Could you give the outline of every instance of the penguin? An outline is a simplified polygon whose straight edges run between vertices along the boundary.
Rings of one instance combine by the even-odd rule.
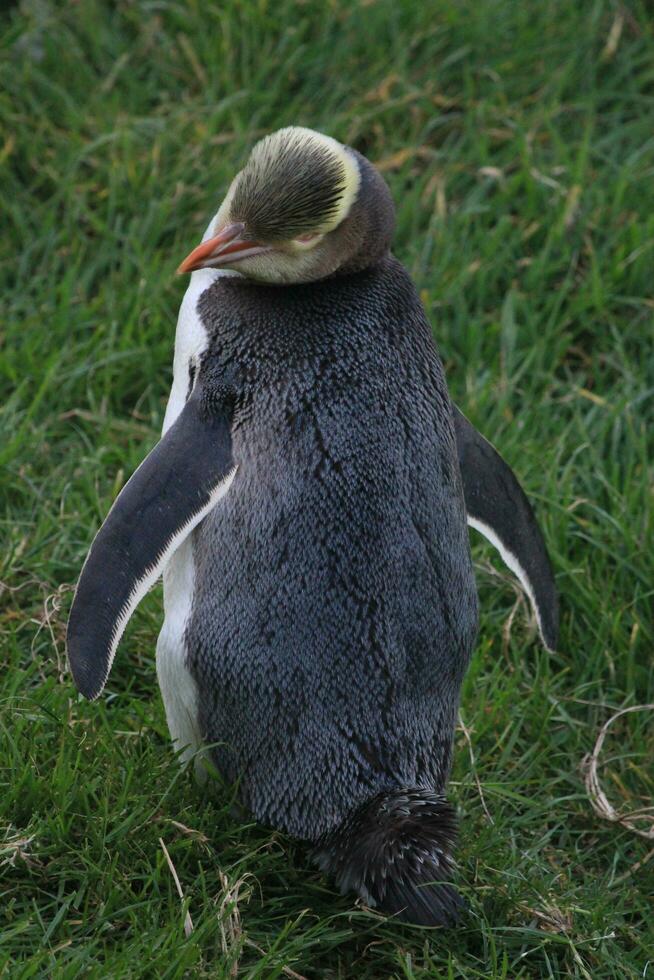
[[[146,591],[163,575],[165,617],[156,652],[157,673],[172,740],[183,764],[207,755],[225,780],[237,784],[240,801],[257,821],[309,843],[314,860],[344,893],[353,892],[369,906],[408,922],[431,926],[455,924],[465,904],[453,884],[456,818],[446,794],[461,685],[475,642],[479,609],[467,527],[481,531],[498,549],[529,595],[545,646],[555,649],[558,629],[557,596],[548,555],[534,513],[511,468],[452,403],[428,320],[409,275],[391,251],[395,211],[389,188],[375,167],[356,150],[309,128],[286,127],[257,142],[197,246],[178,268],[192,277],[180,310],[174,354],[174,378],[161,439],[122,489],[90,548],[77,587],[68,622],[67,647],[72,677],[83,696],[95,700],[104,688],[124,627]]]

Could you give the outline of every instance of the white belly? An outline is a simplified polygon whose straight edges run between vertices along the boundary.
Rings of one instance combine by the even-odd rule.
[[[185,765],[195,756],[201,746],[201,738],[198,721],[197,687],[187,667],[187,654],[184,638],[185,630],[191,611],[194,584],[193,537],[189,536],[171,558],[163,575],[164,591],[164,623],[157,642],[156,661],[158,680],[165,709],[168,726],[175,750],[180,753],[180,761]]]
[[[191,610],[195,579],[192,536],[191,534],[172,556],[163,574],[164,608],[165,619],[157,643],[156,658],[157,674],[170,734],[181,761],[185,766],[194,756],[196,773],[200,779],[205,774],[198,753],[202,743],[198,719],[198,694],[195,682],[188,669],[185,633]],[[200,296],[219,275],[230,274],[216,270],[198,270],[191,275],[191,280],[181,305],[176,332],[173,381],[165,416],[162,435],[173,424],[184,407],[189,385],[189,365],[192,360],[196,364],[207,345],[208,336],[197,314],[197,304]],[[202,239],[209,238],[213,220]],[[225,484],[225,493],[231,480]]]

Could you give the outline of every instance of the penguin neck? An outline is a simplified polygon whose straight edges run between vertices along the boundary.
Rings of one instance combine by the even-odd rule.
[[[376,319],[376,312],[369,316],[371,307],[376,311],[387,305],[395,297],[400,304],[413,304],[413,290],[405,270],[391,254],[365,269],[309,282],[283,286],[253,282],[243,277],[221,278],[203,294],[198,305],[198,312],[206,329],[220,350],[236,350],[254,343],[269,351],[275,349],[281,360],[288,337],[292,336],[304,350],[310,338],[325,336],[342,337],[359,331],[360,325]]]
[[[335,271],[334,275],[341,276],[372,269],[380,264],[389,256],[395,225],[395,209],[390,191],[385,181],[369,161],[355,150],[349,149],[356,159],[360,173],[360,183],[358,195],[347,217],[339,228],[340,247],[343,253],[348,256]]]

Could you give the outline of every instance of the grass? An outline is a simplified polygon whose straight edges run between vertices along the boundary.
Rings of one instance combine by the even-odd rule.
[[[295,3],[285,0],[233,3],[25,1],[1,12],[0,117],[2,332],[0,618],[0,975],[13,978],[148,977],[642,977],[652,973],[653,843],[601,818],[592,810],[579,768],[603,724],[620,707],[654,702],[652,467],[654,339],[654,41],[645,3],[474,0]],[[490,552],[474,541],[482,603],[481,635],[463,690],[461,730],[450,794],[461,812],[460,881],[473,911],[458,931],[429,931],[385,921],[334,894],[298,844],[232,816],[229,787],[201,791],[174,764],[154,675],[154,643],[161,617],[159,590],[141,606],[126,635],[105,696],[94,706],[77,700],[64,659],[64,627],[72,589],[93,534],[120,486],[157,439],[170,380],[175,317],[185,284],[172,271],[198,238],[255,137],[292,121],[323,129],[361,149],[384,170],[399,207],[396,252],[413,274],[435,328],[454,398],[518,471],[536,506],[555,565],[562,601],[561,651],[550,656],[536,644],[523,599]],[[619,811],[646,805],[654,795],[652,713],[624,714],[610,730],[599,769],[604,788]],[[159,839],[167,848],[186,897],[182,906]],[[184,936],[187,907],[195,930]]]

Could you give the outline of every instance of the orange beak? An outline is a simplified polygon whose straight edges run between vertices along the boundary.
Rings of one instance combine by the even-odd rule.
[[[271,247],[256,241],[242,238],[245,227],[242,223],[233,223],[225,227],[214,237],[198,245],[184,260],[177,269],[178,274],[190,272],[203,268],[216,268],[234,263],[242,259],[270,251]]]

